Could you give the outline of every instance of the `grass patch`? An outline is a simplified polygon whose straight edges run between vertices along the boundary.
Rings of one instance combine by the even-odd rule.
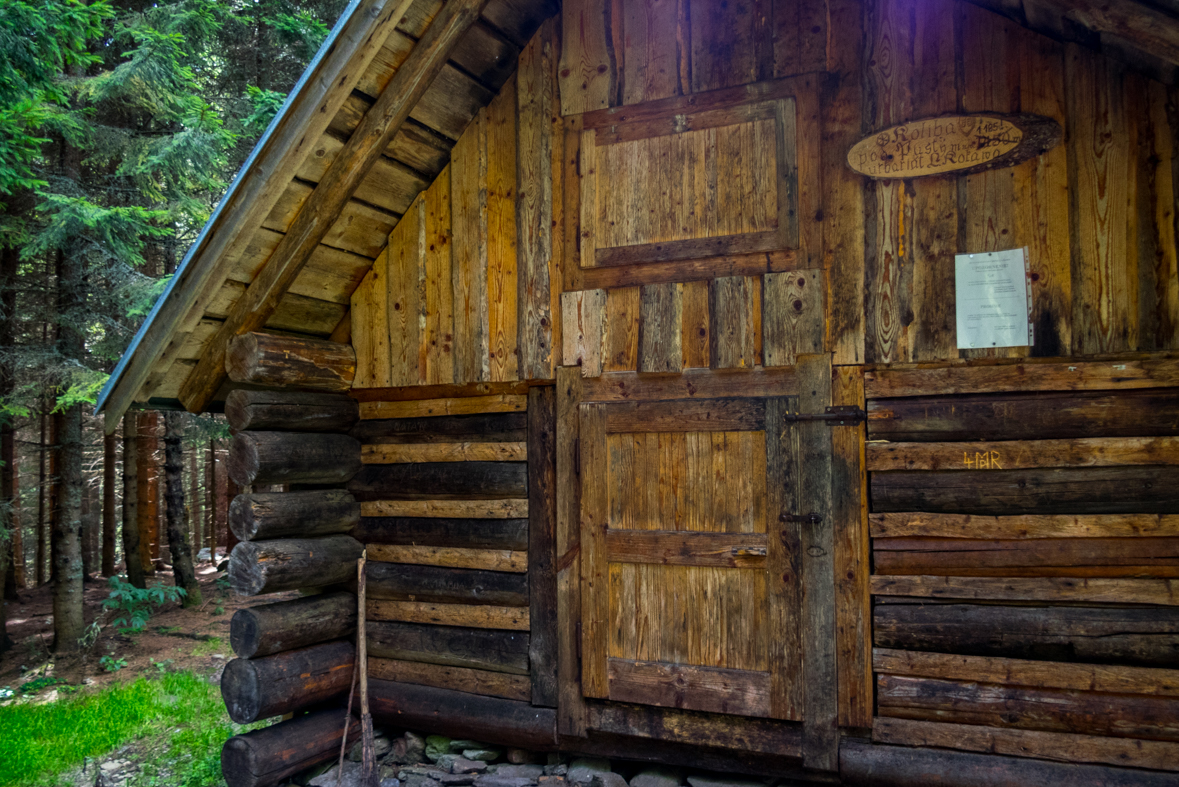
[[[137,787],[165,784],[181,787],[205,787],[222,784],[219,762],[221,746],[229,736],[264,724],[245,727],[230,722],[216,687],[192,672],[176,672],[109,686],[97,692],[69,697],[44,705],[23,704],[0,707],[0,785],[31,787],[59,784],[54,776],[81,764],[85,758],[98,758],[135,739],[154,739],[139,774],[128,783]]]
[[[211,637],[210,639],[200,642],[193,647],[192,656],[210,656],[217,653],[224,653],[224,643],[222,639],[218,637]]]

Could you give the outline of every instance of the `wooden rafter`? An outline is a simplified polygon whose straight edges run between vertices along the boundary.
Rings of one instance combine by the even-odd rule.
[[[475,21],[487,0],[449,0],[424,34],[383,93],[367,113],[295,219],[261,271],[237,302],[180,390],[180,400],[191,412],[202,412],[226,378],[225,357],[228,340],[237,335],[262,328],[325,235],[340,216],[346,204],[448,60],[456,44]]]

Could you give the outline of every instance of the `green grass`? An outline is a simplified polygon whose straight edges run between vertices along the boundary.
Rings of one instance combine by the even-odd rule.
[[[85,758],[98,759],[117,748],[139,739],[153,739],[138,775],[128,783],[134,787],[168,784],[178,787],[206,787],[223,784],[219,764],[220,748],[227,738],[247,728],[230,722],[216,687],[192,672],[178,672],[112,685],[92,693],[76,695],[44,705],[23,704],[0,707],[0,785],[37,787],[58,784],[54,776],[82,763]]]
[[[199,656],[212,655],[216,653],[225,653],[224,641],[218,637],[212,637],[195,645],[192,651],[192,656]]]

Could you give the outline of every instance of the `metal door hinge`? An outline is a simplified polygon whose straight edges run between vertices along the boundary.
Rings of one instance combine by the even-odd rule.
[[[789,523],[800,524],[811,524],[816,525],[822,523],[823,519],[821,515],[814,513],[802,515],[798,514],[783,514],[779,516],[780,521]]]

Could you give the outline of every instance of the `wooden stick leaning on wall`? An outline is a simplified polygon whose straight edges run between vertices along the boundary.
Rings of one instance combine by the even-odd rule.
[[[368,696],[367,651],[365,617],[366,575],[366,551],[358,561],[357,575],[358,579],[358,594],[357,667],[359,675],[361,710],[362,758],[362,773],[361,784],[367,787],[377,787],[378,783],[375,763],[374,736]]]

